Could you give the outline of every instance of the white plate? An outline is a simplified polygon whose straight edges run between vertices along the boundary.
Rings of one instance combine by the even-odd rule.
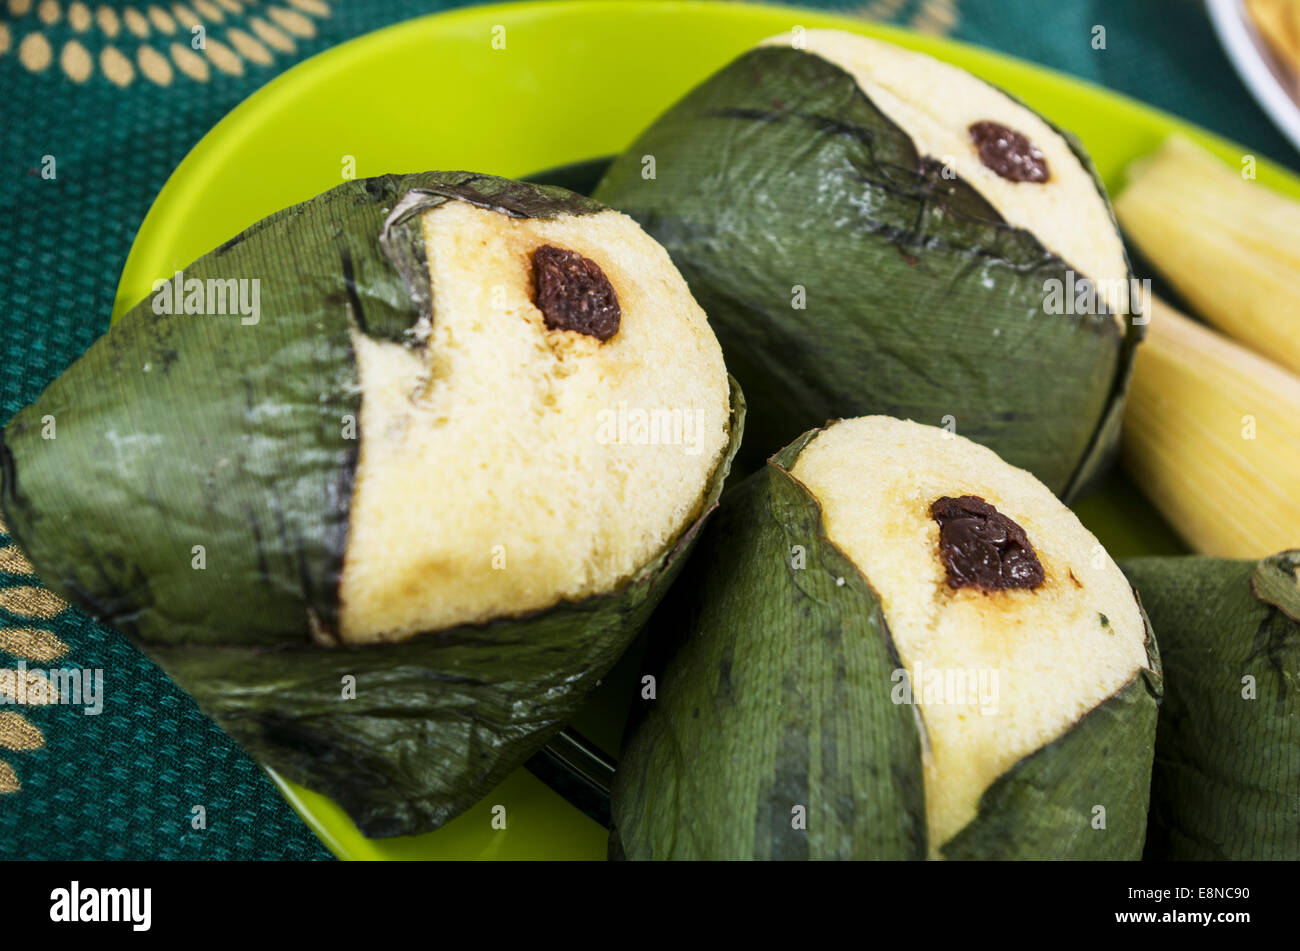
[[[1255,27],[1241,0],[1205,0],[1209,15],[1218,37],[1235,69],[1256,100],[1296,148],[1300,150],[1300,106],[1290,94],[1286,72],[1270,51]]]

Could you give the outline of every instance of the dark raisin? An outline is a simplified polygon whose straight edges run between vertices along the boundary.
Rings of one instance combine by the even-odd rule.
[[[930,514],[940,526],[940,555],[946,568],[948,585],[953,588],[976,587],[986,592],[1013,588],[1034,589],[1045,581],[1044,570],[1023,528],[981,498],[973,496],[950,497],[944,496],[931,503]]]
[[[532,254],[534,303],[542,311],[547,328],[578,332],[605,341],[618,332],[621,319],[621,309],[613,287],[599,266],[593,261],[576,252],[544,244]]]
[[[1041,183],[1048,181],[1050,173],[1046,159],[1041,151],[1028,137],[1001,124],[989,121],[980,121],[969,126],[969,131],[983,164],[1000,176],[1011,181]]]

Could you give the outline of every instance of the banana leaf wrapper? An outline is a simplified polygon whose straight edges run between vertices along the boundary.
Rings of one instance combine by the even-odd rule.
[[[1258,561],[1192,557],[1135,558],[1120,565],[1141,593],[1160,637],[1167,674],[1167,695],[1159,717],[1146,859],[1156,860],[1300,860],[1300,551],[1289,551]]]
[[[432,307],[419,213],[448,200],[464,200],[517,218],[591,214],[603,206],[562,190],[457,171],[355,180],[262,220],[184,269],[184,279],[258,279],[261,318],[156,314],[151,297],[140,303],[7,425],[0,440],[0,503],[6,522],[48,586],[102,622],[127,634],[261,763],[339,803],[368,837],[414,834],[433,829],[472,804],[547,742],[628,645],[675,574],[718,497],[743,429],[744,400],[733,384],[731,444],[703,494],[700,519],[617,591],[516,618],[423,633],[401,643],[338,646],[338,593],[357,456],[361,396],[351,332],[420,346],[411,329]],[[355,699],[343,699],[344,677],[355,677]]]
[[[788,471],[815,431],[806,433],[724,497],[685,575],[650,622],[653,634],[681,632],[662,662],[657,697],[638,709],[615,777],[610,855],[628,859],[764,860],[926,859],[929,854],[922,761],[922,726],[914,706],[892,702],[893,673],[902,667],[882,606],[868,578],[825,536],[820,505]],[[1056,740],[1020,760],[983,793],[976,818],[939,849],[946,859],[1139,859],[1145,834],[1156,710],[1162,682],[1154,638],[1148,637],[1149,670],[1140,673]],[[805,548],[806,568],[791,569],[793,546]],[[1097,803],[1107,809],[1107,829],[1092,826]],[[793,828],[795,807],[805,809],[806,828]]]
[[[1026,230],[1013,227],[973,187],[919,154],[911,138],[866,97],[848,72],[820,57],[784,47],[752,49],[696,88],[649,127],[612,165],[593,197],[636,218],[669,252],[706,312],[753,411],[740,466],[748,472],[803,431],[830,418],[883,414],[940,426],[951,415],[959,432],[1034,474],[1067,502],[1095,484],[1116,456],[1123,405],[1142,326],[1129,321],[1124,332],[1113,315],[1049,316],[1043,313],[1045,281],[1072,285],[1071,267]],[[1073,137],[1058,128],[1093,179],[1102,187],[1091,161]],[[791,307],[795,284],[806,288],[806,310]],[[655,157],[655,179],[642,179],[644,156]]]

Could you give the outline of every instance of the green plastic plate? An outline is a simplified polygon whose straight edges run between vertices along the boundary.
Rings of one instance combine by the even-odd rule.
[[[958,64],[1011,91],[1082,138],[1111,190],[1120,186],[1124,166],[1178,131],[1236,165],[1247,150],[1141,104],[1045,69],[969,46],[858,20],[791,8],[730,4],[594,1],[476,7],[402,23],[341,45],[300,64],[259,90],[222,120],[182,162],[162,190],[138,233],[118,287],[113,319],[150,293],[154,278],[165,277],[265,215],[339,184],[348,172],[358,177],[433,169],[466,169],[515,177],[616,152],[683,93],[759,39],[796,27],[834,27],[877,36]],[[344,859],[519,858],[598,859],[605,857],[605,830],[525,770],[517,771],[475,808],[432,834],[400,839],[367,841],[333,802],[273,775],[283,794],[332,851]],[[1082,518],[1115,556],[1182,551],[1178,541],[1132,485],[1118,475],[1103,490],[1077,506]],[[600,696],[578,721],[582,731],[612,752],[619,732],[618,701]],[[1300,180],[1261,158],[1256,169],[1260,182],[1300,198]]]

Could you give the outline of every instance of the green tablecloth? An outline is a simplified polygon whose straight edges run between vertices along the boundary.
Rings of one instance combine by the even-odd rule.
[[[106,328],[116,283],[134,234],[164,180],[189,149],[229,109],[281,70],[331,45],[392,22],[457,5],[419,0],[205,0],[161,4],[51,0],[0,0],[0,104],[4,169],[0,181],[0,322],[0,420],[31,400]],[[124,639],[62,604],[39,584],[0,526],[0,669],[73,667],[104,671],[103,713],[89,717],[73,706],[0,705],[0,858],[328,858],[328,853],[279,797],[253,762]],[[1200,4],[1187,0],[875,0],[816,5],[951,35],[1075,73],[1200,123],[1300,170],[1300,156],[1276,132],[1242,87],[1214,39]],[[207,52],[188,49],[192,24],[205,24]],[[1094,50],[1090,41],[1095,25],[1107,28],[1106,50]],[[193,828],[195,806],[203,806],[207,828]]]

